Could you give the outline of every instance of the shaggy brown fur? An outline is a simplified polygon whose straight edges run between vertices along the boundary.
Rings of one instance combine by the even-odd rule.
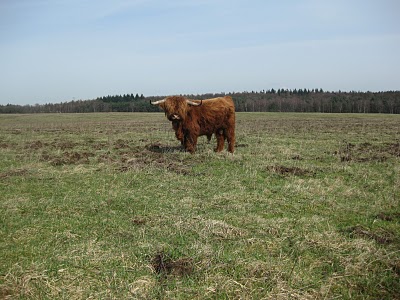
[[[176,138],[180,141],[182,146],[184,146],[184,136],[183,132],[182,123],[183,122],[175,120],[173,121],[172,122],[172,127],[175,132],[175,134]],[[208,142],[209,143],[210,143],[212,136],[212,134],[206,134]]]
[[[166,101],[158,104],[164,111],[167,117],[172,123],[176,136],[183,144],[186,150],[192,153],[195,152],[198,137],[202,135],[207,135],[210,139],[212,134],[215,134],[217,141],[217,148],[214,150],[218,152],[223,151],[225,138],[228,143],[228,151],[233,153],[235,144],[235,108],[231,97],[228,96],[215,98],[202,101],[198,100],[191,100],[192,102],[201,103],[198,107],[188,103],[186,98],[179,96],[171,96],[166,98]]]

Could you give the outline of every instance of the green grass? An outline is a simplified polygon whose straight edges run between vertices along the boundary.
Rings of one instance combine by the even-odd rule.
[[[216,141],[207,144],[205,136],[200,138],[197,152],[193,155],[180,151],[170,124],[162,114],[89,114],[0,115],[0,298],[13,299],[327,299],[399,299],[400,281],[400,115],[237,113],[237,146],[235,154],[213,152]]]

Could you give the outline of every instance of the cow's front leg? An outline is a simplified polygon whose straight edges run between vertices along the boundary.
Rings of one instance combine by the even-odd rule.
[[[195,152],[197,143],[197,136],[195,135],[185,135],[184,142],[185,147],[186,151],[190,152],[192,155]]]
[[[175,135],[177,139],[181,142],[181,145],[184,145],[184,135],[181,122],[177,121],[172,121],[172,126],[175,132]]]
[[[212,134],[207,134],[207,138],[208,144],[210,143],[212,136]]]

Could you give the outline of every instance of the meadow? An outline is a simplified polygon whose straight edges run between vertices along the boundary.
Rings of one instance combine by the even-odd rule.
[[[236,150],[233,155],[226,152],[214,153],[215,137],[208,145],[206,137],[200,137],[197,152],[192,155],[183,151],[163,113],[95,113],[91,114],[54,114],[0,115],[0,299],[400,299],[400,115],[354,114],[237,113]]]

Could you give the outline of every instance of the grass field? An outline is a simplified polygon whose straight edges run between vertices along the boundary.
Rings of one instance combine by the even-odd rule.
[[[200,137],[197,152],[193,155],[181,151],[170,125],[162,114],[115,113],[111,114],[74,114],[0,115],[0,299],[400,299],[400,115],[300,114],[266,113],[237,113],[237,145],[235,154],[214,153],[215,139],[208,145],[205,137]]]

